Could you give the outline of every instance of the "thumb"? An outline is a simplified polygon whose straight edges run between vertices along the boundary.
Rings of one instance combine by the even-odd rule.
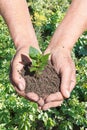
[[[71,76],[72,71],[69,65],[66,69],[65,66],[63,70],[61,73],[61,84],[60,89],[62,94],[65,98],[69,98],[70,96],[70,90]]]
[[[47,59],[51,60],[51,53],[49,48],[47,48],[44,53],[44,55],[49,54],[49,58]]]
[[[46,54],[50,54],[51,52],[49,48],[47,48],[44,53],[44,56]]]
[[[19,63],[21,60],[17,59],[18,60],[13,60],[11,64],[11,70],[10,75],[10,79],[13,85],[14,86],[18,87],[16,88],[22,91],[24,90],[26,85],[25,86],[25,81],[22,76],[21,73],[22,67],[23,69],[23,64]]]

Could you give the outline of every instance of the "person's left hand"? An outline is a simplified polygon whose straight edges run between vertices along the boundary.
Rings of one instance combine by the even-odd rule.
[[[45,53],[49,53],[51,54],[51,58],[50,58],[54,67],[58,74],[59,73],[61,77],[61,79],[60,92],[57,92],[53,94],[51,94],[45,99],[45,103],[43,107],[40,109],[45,110],[46,110],[53,107],[61,106],[61,105],[63,102],[64,98],[69,98],[70,96],[71,91],[72,91],[75,86],[76,81],[75,70],[75,66],[73,61],[71,57],[70,51],[67,49],[60,47],[57,48],[52,50],[48,49],[47,49]]]

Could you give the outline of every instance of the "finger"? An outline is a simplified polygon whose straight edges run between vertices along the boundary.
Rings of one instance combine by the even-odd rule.
[[[33,92],[30,92],[26,94],[26,98],[37,103],[40,107],[44,105],[44,100],[37,95],[37,94]]]
[[[26,97],[25,94],[25,92],[24,91],[20,91],[15,85],[14,88],[18,94],[19,95],[25,97]]]
[[[38,109],[41,110],[41,106],[38,106]]]
[[[68,68],[64,68],[61,73],[61,86],[60,87],[62,95],[66,98],[69,98],[70,96],[70,86],[71,80],[72,70],[70,66],[70,65],[66,67]]]
[[[23,64],[19,63],[21,62],[21,57],[16,57],[18,58],[14,59],[11,65],[11,67],[10,78],[13,85],[15,84],[16,87],[18,87],[18,89],[23,91],[24,90],[26,85],[25,86],[25,81],[21,74],[21,71],[23,67]]]
[[[16,86],[14,86],[15,89],[17,93],[21,96],[22,96],[31,101],[37,102],[39,99],[38,95],[32,92],[31,92],[27,94],[23,91],[18,90]]]
[[[45,54],[49,54],[50,53],[50,49],[48,48],[47,48],[44,53]]]
[[[62,106],[60,105],[64,102],[62,101],[57,102],[59,101],[54,101],[56,102],[52,102],[45,104],[42,108],[42,110],[48,110],[49,108],[53,108],[58,106]]]
[[[59,101],[63,100],[63,97],[61,93],[59,92],[55,92],[57,93],[51,94],[49,95],[45,101],[46,103],[55,101]]]
[[[37,100],[38,105],[42,107],[44,104],[44,100],[41,98],[39,98],[38,102]]]
[[[49,54],[50,54],[49,56],[49,60],[51,60],[51,59],[50,49],[47,48],[44,53],[44,55]]]
[[[33,92],[30,92],[26,94],[26,97],[30,100],[36,102],[40,101],[38,100],[40,99],[38,95]]]
[[[75,86],[76,82],[76,75],[75,66],[72,73],[70,88],[70,93],[71,93]]]

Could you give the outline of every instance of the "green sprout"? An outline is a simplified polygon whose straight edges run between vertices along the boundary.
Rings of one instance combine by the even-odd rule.
[[[44,55],[40,53],[37,49],[31,46],[29,50],[29,55],[32,60],[32,63],[30,68],[30,72],[35,72],[37,74],[41,74],[45,67],[48,63],[48,58],[50,54],[48,54]]]

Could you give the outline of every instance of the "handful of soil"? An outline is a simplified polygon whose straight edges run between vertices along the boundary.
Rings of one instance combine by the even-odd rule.
[[[51,63],[50,61],[45,67],[45,68],[42,72],[42,73],[38,75],[34,75],[36,74],[29,71],[29,69],[30,67],[27,65],[23,68],[22,73],[22,75],[26,82],[26,87],[25,91],[26,93],[30,92],[34,92],[40,96],[38,97],[42,97],[43,98],[51,94],[59,91],[60,82],[60,78],[58,74],[56,72],[52,64]]]

